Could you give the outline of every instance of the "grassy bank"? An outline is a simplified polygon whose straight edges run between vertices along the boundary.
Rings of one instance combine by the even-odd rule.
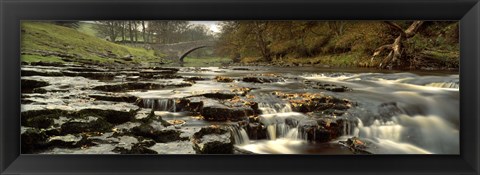
[[[140,48],[134,48],[109,42],[98,38],[88,34],[83,33],[71,28],[56,25],[51,23],[43,22],[22,22],[21,60],[27,62],[36,62],[40,61],[47,62],[70,62],[93,63],[120,63],[125,64],[130,63],[153,62],[161,61],[159,57],[155,56],[153,51]]]

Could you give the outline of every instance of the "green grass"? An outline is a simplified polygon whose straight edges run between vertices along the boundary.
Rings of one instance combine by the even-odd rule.
[[[61,57],[51,56],[47,56],[31,55],[21,55],[21,60],[27,62],[39,62],[37,61],[46,62],[65,62],[59,58]]]
[[[184,58],[184,66],[190,67],[194,67],[211,66],[220,66],[223,64],[230,63],[232,60],[228,58],[216,57],[205,57],[197,58],[188,57]]]
[[[154,55],[153,51],[140,48],[134,48],[109,42],[88,34],[83,33],[71,28],[60,26],[45,22],[22,22],[22,36],[21,51],[29,54],[22,56],[22,61],[30,62],[35,61],[58,61],[61,59],[56,59],[39,56],[42,54],[35,54],[41,51],[46,51],[50,52],[74,55],[76,60],[88,61],[104,63],[115,62],[129,63],[120,58],[132,54],[134,62],[157,62],[161,59]],[[104,56],[111,52],[116,56]],[[84,31],[88,29],[80,29]]]

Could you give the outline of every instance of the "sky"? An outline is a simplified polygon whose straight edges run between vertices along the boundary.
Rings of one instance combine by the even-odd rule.
[[[200,24],[208,26],[211,31],[215,33],[219,33],[220,31],[219,21],[189,21],[190,24]]]

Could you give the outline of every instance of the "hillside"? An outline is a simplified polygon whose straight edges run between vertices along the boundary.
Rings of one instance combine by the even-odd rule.
[[[429,21],[425,22],[417,21],[416,25],[411,21],[397,21],[393,22],[375,21],[255,21],[234,21],[224,23],[224,29],[220,35],[218,51],[223,56],[234,58],[236,62],[254,65],[261,63],[284,65],[327,65],[339,67],[394,67],[400,69],[458,69],[460,52],[458,38],[459,22],[451,21]],[[410,33],[407,37],[400,37],[408,28]],[[393,52],[394,47],[397,51]]]
[[[56,25],[51,23],[43,22],[23,22],[22,25],[21,60],[24,62],[36,62],[40,61],[45,62],[71,62],[91,64],[112,63],[114,62],[123,64],[128,63],[155,62],[160,62],[162,59],[155,55],[153,51],[140,48],[134,48],[109,42],[93,36],[83,33],[71,28]]]

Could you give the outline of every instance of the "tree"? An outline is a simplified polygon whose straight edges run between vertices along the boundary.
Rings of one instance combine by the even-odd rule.
[[[120,23],[122,22],[118,21],[97,21],[97,24],[99,25],[95,25],[95,28],[99,36],[100,37],[105,38],[107,37],[110,41],[115,42],[118,34],[121,30]]]
[[[130,41],[129,39],[130,43],[133,43],[134,39],[133,31],[134,31],[132,23],[134,23],[132,21],[128,21],[128,27],[129,35]]]
[[[403,48],[403,42],[407,39],[413,37],[417,32],[424,22],[425,21],[414,21],[408,28],[404,30],[401,26],[394,22],[386,21],[385,24],[386,24],[390,27],[395,30],[398,35],[397,37],[392,44],[388,44],[381,46],[375,50],[371,59],[373,61],[374,59],[385,51],[389,52],[388,53],[386,57],[380,62],[379,67],[381,68],[385,68],[389,66],[393,66],[392,64],[400,65],[403,62],[405,62],[405,60],[401,60],[403,55],[402,56]]]
[[[146,37],[146,28],[145,21],[141,21],[142,29],[142,37],[145,44],[146,42],[147,44],[148,40]]]

